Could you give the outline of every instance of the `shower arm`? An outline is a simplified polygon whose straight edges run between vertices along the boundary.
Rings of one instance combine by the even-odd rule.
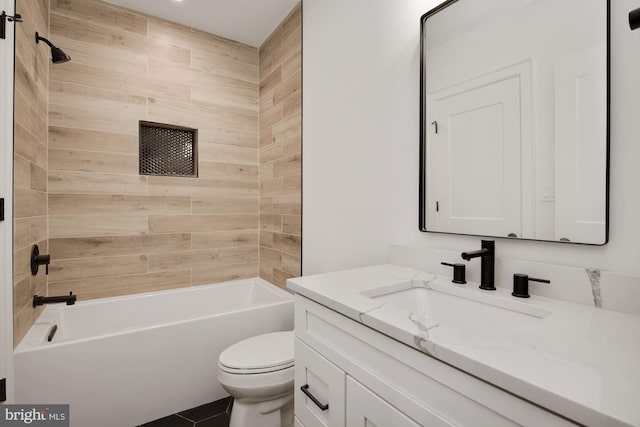
[[[43,41],[44,42],[51,48],[55,48],[55,46],[47,39],[38,35],[40,34],[37,32],[36,31],[35,36],[36,43],[39,43],[39,41]]]

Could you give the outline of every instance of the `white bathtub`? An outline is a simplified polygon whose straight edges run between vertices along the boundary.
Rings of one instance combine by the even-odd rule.
[[[263,333],[293,329],[293,299],[290,294],[260,279],[251,279],[154,293],[79,302],[72,306],[58,304],[48,306],[15,350],[15,403],[70,404],[71,427],[130,427],[228,396],[215,377],[220,352],[230,345],[245,338]],[[47,338],[55,324],[58,329],[50,343]]]

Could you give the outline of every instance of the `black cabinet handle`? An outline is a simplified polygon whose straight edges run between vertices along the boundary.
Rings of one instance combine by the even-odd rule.
[[[306,384],[300,387],[301,391],[310,399],[323,411],[327,410],[329,407],[328,403],[324,405],[319,402],[316,397],[311,394],[308,390],[309,386],[310,385]]]

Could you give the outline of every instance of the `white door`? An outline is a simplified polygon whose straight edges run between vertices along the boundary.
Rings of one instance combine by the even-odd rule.
[[[434,231],[483,235],[529,237],[531,220],[530,171],[523,168],[523,158],[530,156],[531,144],[531,99],[528,90],[530,75],[530,64],[526,62],[429,94],[428,99],[427,121],[430,127],[428,131],[427,157],[430,180],[427,184],[428,198],[428,229]]]
[[[606,238],[605,234],[606,210],[605,200],[606,186],[606,140],[607,136],[606,121],[607,92],[606,81],[606,65],[602,59],[606,54],[606,46],[602,44],[566,57],[556,64],[555,82],[556,106],[556,240],[566,239],[575,242],[604,243]]]
[[[9,21],[6,26],[6,39],[0,39],[0,198],[4,198],[4,220],[0,222],[0,379],[6,379],[7,403],[13,402],[13,287],[12,281],[13,271],[12,265],[13,253],[12,237],[13,233],[12,199],[13,171],[13,99],[14,49],[15,23]],[[15,0],[0,0],[0,11],[5,11],[7,15],[15,15]]]

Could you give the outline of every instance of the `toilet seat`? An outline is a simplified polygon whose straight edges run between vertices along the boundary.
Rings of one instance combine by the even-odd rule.
[[[284,370],[294,366],[294,342],[295,340],[293,331],[285,331],[266,334],[252,337],[239,342],[229,347],[220,354],[219,361],[219,369],[228,373],[241,375],[262,374]]]

